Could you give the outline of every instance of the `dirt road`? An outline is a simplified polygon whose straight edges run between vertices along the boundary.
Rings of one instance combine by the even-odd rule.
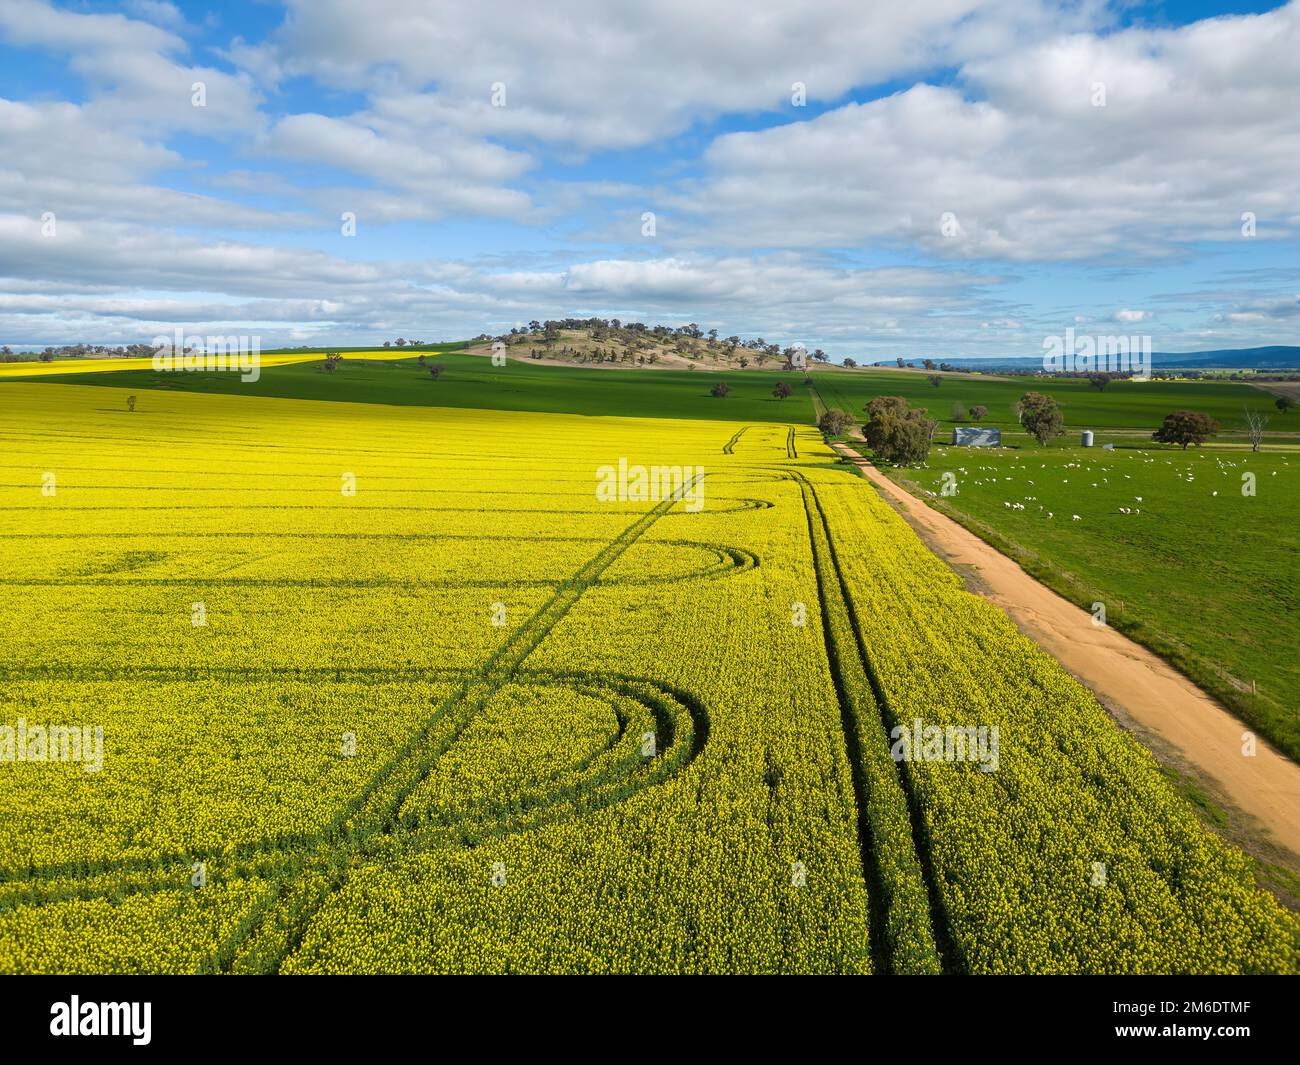
[[[1258,738],[1254,757],[1242,755],[1244,724],[1153,653],[1109,627],[1093,625],[1092,616],[1033,579],[1015,563],[957,523],[893,483],[866,460],[841,444],[835,448],[855,462],[888,499],[905,505],[904,516],[930,546],[951,564],[975,569],[983,596],[1003,609],[1022,630],[1089,687],[1116,716],[1144,739],[1164,762],[1171,751],[1207,785],[1214,798],[1248,817],[1252,827],[1269,842],[1291,851],[1293,868],[1300,857],[1300,768]]]

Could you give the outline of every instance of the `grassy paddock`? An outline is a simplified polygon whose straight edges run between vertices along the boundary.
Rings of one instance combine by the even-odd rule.
[[[1084,608],[1105,602],[1109,623],[1160,654],[1295,759],[1300,759],[1300,674],[1294,653],[1300,639],[1295,560],[1300,549],[1300,456],[1274,452],[1144,449],[974,449],[937,447],[925,468],[887,470],[890,476],[1015,559],[1030,573]],[[941,496],[945,472],[955,477],[956,495]],[[1243,474],[1254,474],[1256,495],[1243,495]]]

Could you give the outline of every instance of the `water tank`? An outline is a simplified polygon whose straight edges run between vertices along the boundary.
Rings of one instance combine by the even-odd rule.
[[[1090,430],[1083,430],[1081,434],[1081,446],[1086,447],[1092,447],[1094,443],[1094,433]]]

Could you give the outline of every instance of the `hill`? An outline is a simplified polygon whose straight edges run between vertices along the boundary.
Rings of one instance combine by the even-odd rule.
[[[694,323],[679,327],[594,319],[535,322],[494,338],[483,337],[467,349],[471,354],[490,355],[499,342],[508,359],[553,364],[592,366],[600,368],[687,369],[694,367],[724,370],[779,370],[789,365],[797,348],[768,342],[762,337],[743,340],[738,336],[719,337],[717,329],[704,330]],[[808,363],[825,362],[830,358],[818,348],[806,353]]]

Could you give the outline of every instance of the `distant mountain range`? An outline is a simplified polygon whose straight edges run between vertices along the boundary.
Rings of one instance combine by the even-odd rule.
[[[1270,370],[1279,369],[1300,369],[1300,346],[1278,345],[1243,349],[1224,349],[1190,352],[1152,352],[1152,369],[1206,369],[1210,368]],[[1013,369],[1022,371],[1036,364],[1041,365],[1041,357],[1025,356],[993,358],[955,357],[942,360],[963,368],[993,371]],[[908,362],[921,362],[918,358]]]

